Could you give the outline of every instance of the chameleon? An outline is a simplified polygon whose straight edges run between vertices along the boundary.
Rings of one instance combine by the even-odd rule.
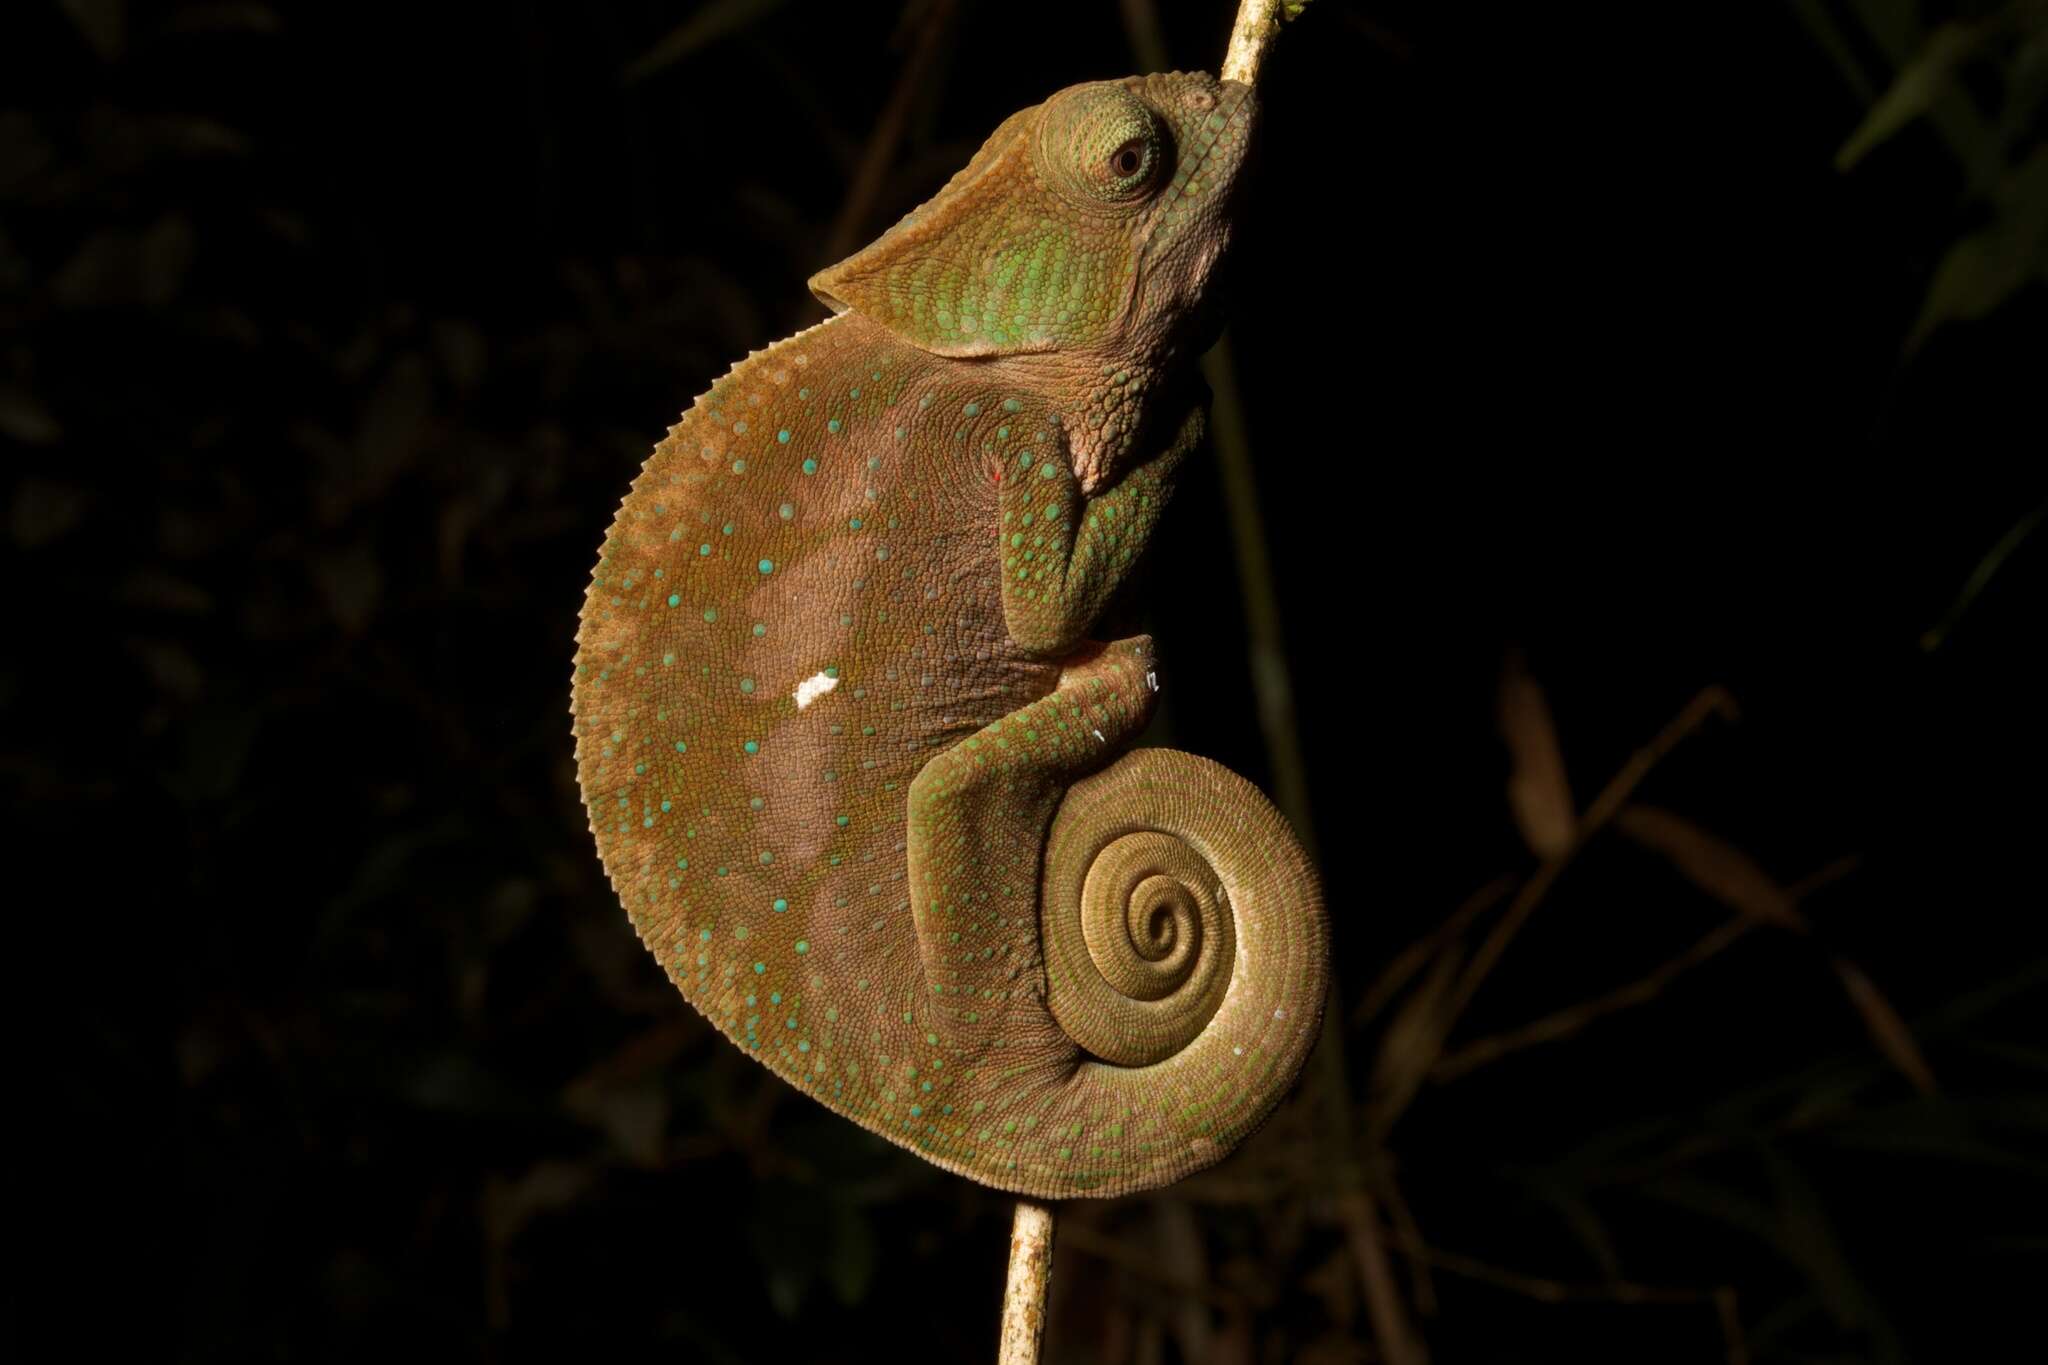
[[[831,316],[740,361],[682,414],[637,474],[603,543],[579,619],[571,707],[579,784],[601,860],[639,936],[692,1007],[788,1083],[889,1141],[979,1183],[1041,1199],[1121,1195],[1165,1185],[1218,1162],[1264,1120],[1295,1080],[1317,1035],[1328,972],[1328,921],[1312,863],[1259,790],[1213,761],[1131,743],[1150,717],[1159,680],[1149,637],[1093,642],[1086,634],[1152,538],[1181,464],[1203,437],[1208,397],[1194,363],[1219,328],[1212,282],[1229,241],[1257,110],[1250,86],[1190,72],[1077,84],[1007,118],[944,187],[870,244],[808,282]]]

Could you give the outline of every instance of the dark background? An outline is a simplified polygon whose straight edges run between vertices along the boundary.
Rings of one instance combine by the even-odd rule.
[[[2047,39],[2039,6],[1834,0],[1755,6],[1470,6],[1319,0],[1275,48],[1231,335],[1256,502],[1199,462],[1126,619],[1159,636],[1168,704],[1152,738],[1219,758],[1273,790],[1318,844],[1336,930],[1339,1011],[1298,1097],[1232,1162],[1170,1191],[1066,1212],[1047,1357],[1072,1361],[1975,1361],[2032,1337],[2048,1262],[2042,628],[2044,459]],[[730,361],[822,314],[801,281],[930,192],[1004,115],[1064,85],[1154,64],[1215,68],[1231,3],[308,4],[32,2],[9,7],[0,54],[0,401],[7,639],[0,679],[16,950],[13,1333],[162,1359],[976,1360],[992,1350],[1010,1205],[828,1115],[725,1045],[673,995],[603,882],[573,785],[567,698],[573,625],[601,531],[652,441]],[[1740,707],[1689,726],[1579,847],[1558,854],[1563,786],[1544,756],[1551,724],[1578,810],[1709,685]],[[1464,1048],[1562,1010],[1567,1035],[1466,1068]],[[1264,528],[1270,591],[1231,554],[1233,514]],[[1490,934],[1506,948],[1462,1010],[1447,1003]],[[1877,103],[1903,69],[1933,103]],[[1835,164],[1876,107],[1884,137]]]

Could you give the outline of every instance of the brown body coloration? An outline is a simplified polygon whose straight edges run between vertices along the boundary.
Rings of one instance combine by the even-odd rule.
[[[1312,872],[1264,798],[1213,763],[1159,750],[1114,759],[1144,723],[1156,684],[1145,640],[1088,646],[1082,635],[1143,548],[1203,418],[1178,345],[1220,243],[1191,237],[1179,256],[1132,251],[1124,314],[1155,290],[1161,300],[1135,320],[1111,308],[1079,333],[1058,288],[1026,299],[1016,269],[1058,286],[1057,251],[1038,249],[1008,274],[976,265],[1016,236],[988,232],[951,284],[918,265],[920,240],[958,241],[950,222],[986,222],[989,166],[1046,157],[1043,131],[1019,115],[934,202],[820,285],[847,312],[744,360],[683,416],[641,471],[608,537],[583,610],[574,692],[579,774],[604,863],[641,936],[694,1007],[789,1081],[889,1139],[984,1183],[1049,1197],[1150,1188],[1216,1161],[1271,1110],[1313,1042],[1326,972],[1326,932]],[[1201,119],[1207,142],[1170,127],[1181,149],[1226,147],[1236,106],[1208,77],[1155,77],[1086,96],[1128,119],[1134,91]],[[863,313],[861,279],[894,278],[899,303]],[[929,332],[966,314],[980,339],[955,345]],[[1155,220],[1134,221],[1145,243],[1169,237]]]

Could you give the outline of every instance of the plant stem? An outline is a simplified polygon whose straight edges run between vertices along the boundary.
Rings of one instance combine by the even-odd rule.
[[[1290,18],[1306,5],[1306,0],[1289,5],[1279,0],[1242,0],[1233,29],[1221,74],[1222,79],[1254,83],[1268,47],[1283,18]]]
[[[1051,1276],[1054,1234],[1054,1212],[1051,1206],[1026,1199],[1018,1200],[1015,1211],[1002,1318],[998,1365],[1038,1365],[1044,1329],[1046,1295]]]

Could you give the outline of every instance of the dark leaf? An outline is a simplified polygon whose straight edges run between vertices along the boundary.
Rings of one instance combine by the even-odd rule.
[[[1540,858],[1557,857],[1570,847],[1577,829],[1575,808],[1553,721],[1542,688],[1528,672],[1520,652],[1511,655],[1501,677],[1498,708],[1500,729],[1512,757],[1507,796],[1516,824],[1529,848]]]

